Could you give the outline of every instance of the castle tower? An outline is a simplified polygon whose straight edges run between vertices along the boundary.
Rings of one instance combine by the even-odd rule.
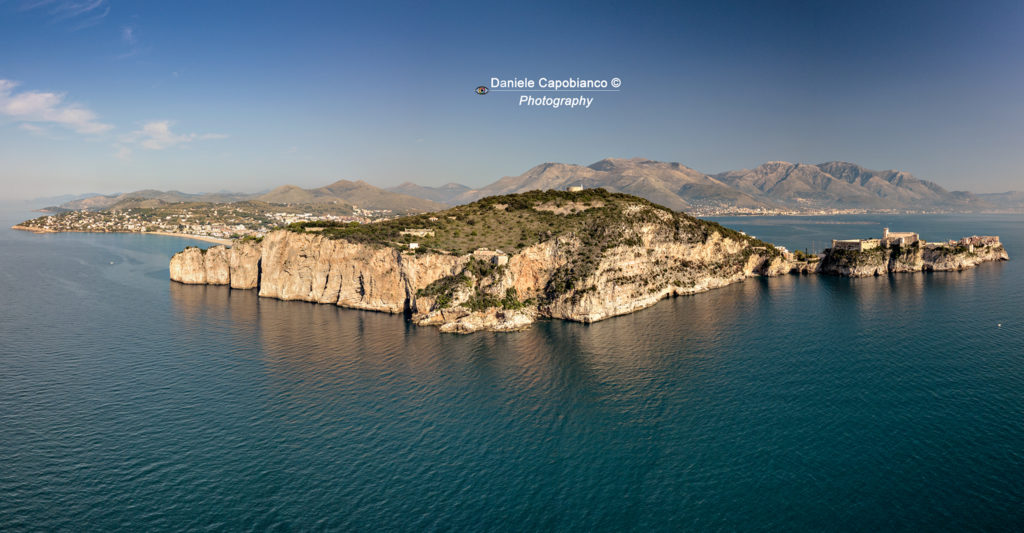
[[[884,229],[883,227],[883,239],[888,238],[889,234],[889,228],[885,227]]]

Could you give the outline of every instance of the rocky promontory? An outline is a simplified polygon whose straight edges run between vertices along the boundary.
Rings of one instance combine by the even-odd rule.
[[[555,318],[588,323],[646,308],[669,296],[692,294],[739,282],[751,276],[818,273],[857,276],[928,270],[961,270],[985,261],[1008,259],[997,237],[975,237],[944,244],[900,241],[901,245],[879,240],[838,241],[821,256],[790,255],[772,245],[713,223],[686,215],[632,196],[595,189],[577,192],[549,191],[491,197],[441,212],[405,217],[372,224],[300,223],[271,232],[263,239],[239,239],[232,247],[188,248],[171,257],[170,278],[181,283],[227,285],[237,289],[256,289],[260,296],[403,314],[416,324],[437,326],[444,332],[507,331],[522,329],[540,318]]]
[[[493,197],[447,211],[366,225],[299,224],[269,233],[263,240],[240,240],[233,247],[189,248],[173,256],[170,265],[170,279],[184,283],[229,285],[240,289],[257,289],[260,296],[332,304],[350,308],[406,314],[415,324],[440,326],[441,331],[518,330],[543,317],[590,322],[643,309],[671,295],[691,294],[731,284],[753,275],[776,275],[789,272],[792,266],[775,247],[729,229],[633,197],[595,189],[574,193],[552,191]],[[484,245],[498,241],[506,250]]]
[[[951,242],[929,243],[918,240],[912,243],[896,244],[883,244],[865,249],[846,249],[834,246],[825,250],[819,266],[819,273],[853,277],[865,277],[885,275],[892,273],[903,273],[929,271],[959,271],[969,269],[985,262],[1009,260],[1008,254],[997,237],[982,237],[974,236]]]

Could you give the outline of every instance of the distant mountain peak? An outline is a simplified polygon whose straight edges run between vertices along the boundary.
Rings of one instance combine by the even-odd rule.
[[[662,165],[668,165],[669,163],[660,162],[640,157],[635,157],[631,158],[604,158],[586,167],[594,170],[603,171],[607,171],[619,168],[626,168],[649,164]]]
[[[949,191],[934,183],[898,170],[872,171],[852,162],[796,163],[779,160],[767,161],[752,169],[735,170],[709,175],[677,162],[663,162],[640,157],[618,158],[609,157],[586,166],[549,161],[535,166],[518,176],[506,176],[487,186],[475,188],[452,182],[436,187],[421,186],[406,180],[398,186],[381,189],[361,180],[342,180],[311,190],[287,183],[262,194],[188,194],[175,191],[148,190],[106,195],[87,195],[62,204],[65,209],[103,209],[128,200],[148,200],[166,202],[226,202],[256,200],[272,203],[343,203],[373,209],[392,209],[398,212],[421,212],[474,201],[485,196],[517,193],[531,190],[563,189],[573,185],[582,185],[587,188],[602,187],[612,191],[636,195],[677,210],[705,209],[770,208],[830,209],[834,208],[979,210],[984,209],[1024,209],[1024,193],[1016,192],[977,195],[961,191]]]

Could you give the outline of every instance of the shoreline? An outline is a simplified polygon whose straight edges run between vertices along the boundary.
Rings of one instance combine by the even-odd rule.
[[[193,239],[222,245],[231,246],[234,240],[228,239],[214,237],[193,235],[168,232],[154,231],[156,232],[139,232],[146,235],[157,235]]]
[[[10,229],[22,231],[26,231],[34,233],[59,233],[54,230],[24,226],[17,224],[10,227]]]
[[[228,246],[232,246],[233,240],[221,238],[197,235],[185,234],[159,231],[153,232],[135,232],[115,231],[107,232],[97,231],[97,232],[73,230],[69,231],[60,231],[49,229],[29,227],[18,224],[10,227],[10,229],[22,231],[26,231],[39,234],[58,233],[106,233],[129,234],[154,235],[191,239]]]

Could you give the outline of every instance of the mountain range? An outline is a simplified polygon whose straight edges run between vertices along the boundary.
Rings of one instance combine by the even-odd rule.
[[[626,193],[642,197],[675,210],[685,210],[709,205],[741,207],[771,207],[772,203],[738,190],[712,177],[678,163],[665,163],[641,159],[605,159],[588,166],[559,163],[546,163],[536,166],[519,176],[505,177],[483,188],[465,190],[445,202],[451,204],[463,204],[488,196],[526,192],[530,190],[562,189],[577,185],[586,188],[604,188],[610,191]]]
[[[552,162],[540,164],[517,176],[506,176],[480,189],[454,183],[431,188],[410,182],[384,189],[359,181],[341,180],[323,187],[306,189],[289,184],[263,193],[243,194],[224,192],[200,194],[147,190],[115,195],[95,195],[76,199],[60,205],[59,209],[105,209],[127,200],[152,200],[166,202],[230,202],[252,200],[276,204],[343,204],[369,209],[388,209],[400,214],[439,210],[447,206],[465,204],[487,196],[579,186],[632,194],[679,211],[785,210],[859,209],[864,210],[932,210],[966,212],[1024,210],[1024,193],[1017,191],[995,194],[975,194],[963,191],[949,191],[935,183],[898,170],[870,170],[852,163],[835,161],[817,164],[770,161],[754,168],[706,174],[676,162],[663,162],[640,158],[626,159],[606,158],[587,166]]]
[[[988,207],[985,202],[974,195],[960,191],[949,191],[932,182],[916,178],[908,173],[894,170],[874,171],[847,162],[832,162],[817,164],[808,164],[773,161],[754,168],[716,174],[715,178],[743,192],[768,199],[788,207],[884,209],[948,209],[971,210]]]
[[[264,194],[256,196],[254,200],[277,204],[303,204],[346,203],[366,209],[389,210],[402,213],[423,212],[444,209],[446,205],[432,200],[386,190],[371,185],[361,180],[356,181],[340,180],[327,186],[311,189],[304,189],[291,185],[282,186]]]
[[[612,191],[633,194],[677,210],[755,208],[776,209],[828,209],[977,211],[1024,208],[1024,193],[1007,193],[978,195],[961,191],[949,191],[932,182],[917,178],[906,172],[894,170],[874,171],[846,161],[815,164],[793,163],[779,161],[767,162],[755,168],[730,171],[717,174],[706,174],[678,163],[654,161],[640,158],[628,159],[607,158],[587,166],[558,163],[546,163],[536,166],[519,176],[505,177],[483,188],[473,189],[451,184],[438,188],[424,187],[407,183],[391,189],[453,205],[470,202],[485,196],[580,185],[587,188],[602,187]]]
[[[340,180],[324,187],[305,189],[292,185],[285,185],[266,192],[250,194],[225,192],[190,194],[177,191],[142,190],[133,192],[108,195],[92,195],[66,202],[50,210],[103,210],[116,206],[149,207],[154,203],[203,202],[214,203],[229,203],[243,201],[258,201],[273,204],[301,204],[305,205],[338,204],[375,210],[390,210],[400,214],[441,210],[447,205],[427,199],[387,191],[362,181]]]

